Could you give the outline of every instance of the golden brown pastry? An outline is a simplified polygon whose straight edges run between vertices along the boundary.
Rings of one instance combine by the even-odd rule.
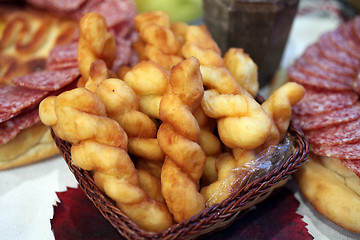
[[[100,59],[106,63],[107,69],[111,69],[114,60],[116,56],[116,45],[114,37],[108,31],[107,24],[105,18],[101,15],[94,12],[84,14],[79,23],[79,33],[78,48],[77,53],[78,55],[79,69],[83,79],[87,83],[86,87],[93,92],[98,83],[97,78],[94,79],[90,78],[89,80],[90,72],[90,67],[95,61]],[[100,77],[100,81],[102,80]]]
[[[200,62],[204,86],[208,88],[205,92],[202,101],[202,107],[207,116],[217,119],[219,136],[223,143],[228,147],[233,148],[237,147],[251,149],[255,148],[263,144],[270,132],[271,124],[271,120],[261,107],[240,85],[225,67],[218,47],[205,28],[200,26],[189,26],[186,33],[185,42],[182,48],[182,53],[184,57],[195,56]]]
[[[266,113],[271,117],[272,125],[270,134],[267,139],[262,145],[252,149],[237,148],[233,148],[231,153],[225,153],[220,155],[215,161],[215,167],[218,174],[217,180],[206,187],[202,188],[201,192],[207,201],[208,206],[221,202],[232,194],[235,190],[239,188],[254,170],[256,166],[253,161],[258,158],[258,153],[272,145],[276,145],[284,138],[290,123],[291,115],[291,107],[301,100],[305,94],[305,90],[301,85],[294,83],[287,83],[272,94],[262,105]]]
[[[166,155],[161,174],[162,193],[171,213],[172,213],[176,222],[180,222],[187,219],[205,209],[205,201],[203,197],[199,192],[199,183],[205,164],[206,156],[198,143],[200,134],[200,128],[197,121],[192,113],[199,107],[203,92],[203,87],[198,60],[192,57],[190,57],[172,68],[169,85],[166,92],[161,101],[160,108],[160,118],[163,122],[160,127],[157,135],[160,146]]]
[[[224,56],[224,65],[230,72],[241,86],[243,88],[248,92],[255,98],[258,93],[259,88],[258,75],[258,68],[257,66],[248,54],[244,53],[244,50],[239,48],[230,48]]]
[[[352,171],[344,166],[339,159],[324,157],[320,157],[310,153],[308,161],[295,174],[296,180],[301,191],[304,196],[318,212],[336,224],[344,228],[357,233],[360,233],[360,181],[358,176]]]
[[[56,97],[50,97],[41,102],[40,107],[40,115],[43,123],[53,128],[56,135],[67,141],[73,143],[71,153],[73,164],[85,170],[92,171],[95,182],[109,197],[115,201],[120,210],[124,212],[131,219],[142,228],[148,231],[160,231],[165,229],[172,224],[172,217],[167,208],[164,204],[150,198],[148,194],[141,188],[139,177],[134,165],[127,152],[127,136],[125,132],[116,121],[107,117],[105,104],[96,94],[84,88],[78,88],[73,90],[63,93]]]
[[[139,36],[138,40],[133,44],[134,48],[138,54],[140,60],[150,60],[156,63],[169,70],[175,65],[182,61],[183,59],[179,54],[180,48],[181,46],[177,38],[174,33],[171,29],[171,24],[169,16],[165,12],[159,11],[155,11],[153,12],[147,12],[139,14],[134,18],[135,25],[135,29],[139,32]]]

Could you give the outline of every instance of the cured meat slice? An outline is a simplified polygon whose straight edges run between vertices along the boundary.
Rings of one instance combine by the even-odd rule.
[[[78,67],[77,54],[77,42],[76,42],[65,45],[62,45],[54,47],[47,58],[46,65],[46,69],[49,70],[58,70],[68,68],[74,68]]]
[[[358,99],[358,95],[352,91],[343,91],[343,92],[324,90],[318,90],[310,88],[305,88],[306,90],[305,95],[301,101],[295,105],[292,109],[295,114],[302,115],[310,115],[322,113],[331,111],[352,105],[356,103]]]
[[[330,37],[332,42],[339,50],[344,52],[353,57],[360,59],[360,53],[359,49],[352,45],[352,42],[347,40],[344,36],[343,33],[343,28],[346,28],[346,25],[342,25],[342,26],[335,30],[336,31],[331,32]]]
[[[302,72],[306,74],[312,75],[312,76],[321,78],[325,80],[343,83],[344,84],[348,86],[352,86],[353,81],[354,77],[352,76],[344,76],[333,73],[322,69],[316,65],[313,64],[309,62],[304,58],[298,58],[295,63],[294,66],[300,70]]]
[[[317,77],[306,74],[302,72],[298,69],[293,66],[291,66],[288,70],[288,75],[291,80],[300,84],[309,86],[310,87],[324,89],[338,91],[348,91],[353,89],[349,86],[343,83],[336,82],[330,81]]]
[[[316,155],[323,156],[333,157],[341,159],[354,159],[352,160],[360,159],[360,142],[356,142],[354,143],[347,143],[334,146],[316,145],[310,145],[310,150],[312,150]]]
[[[342,65],[336,62],[323,57],[321,54],[320,50],[317,45],[310,45],[305,51],[302,57],[312,64],[318,66],[324,70],[330,72],[334,73],[338,75],[346,76],[350,77],[354,77],[357,75],[357,71],[344,65]]]
[[[119,24],[128,23],[128,31],[130,31],[132,27],[131,23],[137,12],[135,2],[128,0],[105,0],[101,1],[97,0],[88,0],[84,7],[80,8],[74,12],[73,16],[78,20],[80,19],[82,15],[88,12],[95,12],[99,13],[105,17],[107,21],[108,27],[111,28]],[[126,24],[122,24],[125,26],[126,28]]]
[[[358,40],[354,31],[355,17],[354,19],[342,27],[341,28],[342,33],[345,39],[351,44],[352,48],[357,49],[354,51],[356,51],[360,52],[360,51],[357,46],[359,46],[360,45],[360,41],[359,38]]]
[[[322,128],[305,132],[305,135],[308,140],[310,144],[317,145],[327,145],[332,146],[347,143],[351,143],[360,141],[360,118],[357,118],[356,120],[344,123],[337,124]]]
[[[323,56],[328,59],[339,63],[347,66],[356,70],[359,68],[359,59],[357,59],[351,56],[344,52],[337,50],[330,38],[331,38],[331,32],[322,35],[318,41],[317,44]]]
[[[340,159],[343,164],[349,169],[352,170],[360,179],[360,159]]]
[[[80,75],[78,68],[70,68],[72,69],[58,70],[48,70],[40,71],[21,76],[13,79],[13,83],[20,86],[32,89],[44,90],[51,91],[55,91],[67,85],[76,79]]]
[[[360,17],[356,17],[355,19],[354,17],[353,24],[353,28],[354,36],[355,34],[357,40],[360,41]]]
[[[68,12],[74,11],[78,9],[83,4],[88,0],[64,0],[60,1],[50,0],[27,0],[29,3],[39,8],[41,8],[51,10],[62,14]]]
[[[17,134],[22,130],[32,126],[40,121],[39,115],[38,112],[38,108],[36,108],[29,111],[21,113],[15,117],[8,120],[0,124],[0,144],[3,144],[7,142],[16,137]]]
[[[15,113],[20,111],[30,106],[37,105],[43,98],[50,93],[47,91],[32,89],[30,89],[15,85],[8,85],[0,87],[0,112]]]
[[[119,38],[117,39],[116,40],[116,46],[117,44],[116,51],[116,58],[114,61],[112,68],[112,70],[116,72],[120,67],[124,65],[128,65],[130,63],[131,57],[132,52],[131,43],[130,41]]]
[[[327,112],[315,115],[298,115],[294,113],[292,117],[292,121],[297,125],[304,131],[312,130],[317,129],[335,124],[347,122],[354,120],[360,117],[360,102],[345,108],[339,109],[329,112]]]

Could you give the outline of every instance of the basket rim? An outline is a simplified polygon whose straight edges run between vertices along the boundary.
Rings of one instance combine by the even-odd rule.
[[[72,164],[70,148],[72,144],[57,137],[51,128],[51,134],[65,161],[78,182],[80,187],[101,213],[120,234],[127,239],[188,239],[208,233],[211,226],[220,225],[209,232],[217,230],[222,227],[221,224],[227,222],[252,205],[250,204],[265,195],[271,193],[278,183],[288,179],[295,171],[307,161],[309,151],[309,147],[301,129],[290,122],[288,133],[292,136],[294,145],[294,152],[289,156],[287,160],[277,166],[268,173],[248,183],[233,193],[230,197],[219,203],[205,209],[198,214],[182,222],[173,224],[171,227],[161,232],[148,232],[140,228],[129,218],[118,209],[113,201],[102,192],[96,185],[89,172],[81,169]]]

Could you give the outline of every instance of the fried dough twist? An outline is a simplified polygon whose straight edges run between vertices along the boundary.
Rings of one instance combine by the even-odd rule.
[[[165,157],[158,143],[156,136],[157,128],[154,122],[145,114],[139,111],[139,101],[137,96],[133,89],[120,79],[110,78],[102,81],[95,90],[95,93],[101,98],[105,105],[107,114],[110,118],[116,120],[125,131],[129,137],[128,146],[128,152],[138,157],[157,162],[162,163]],[[162,199],[160,184],[160,178],[155,178],[148,172],[144,170],[139,171],[140,183],[143,189],[153,198],[157,199]]]
[[[131,70],[126,73],[124,77],[124,81],[133,89],[138,96],[140,101],[140,111],[155,119],[159,119],[159,111],[160,103],[161,99],[165,92],[168,85],[169,78],[170,72],[162,67],[158,64],[154,62],[150,61],[142,61],[133,66]]]
[[[184,57],[188,57],[193,56],[200,60],[201,68],[204,85],[209,89],[205,91],[203,99],[201,103],[204,111],[209,117],[217,119],[219,135],[222,141],[227,147],[236,148],[254,149],[263,144],[269,135],[272,123],[270,118],[249,93],[245,91],[225,67],[218,47],[204,26],[188,26],[186,34],[185,43],[182,48],[182,53]]]
[[[197,121],[192,113],[198,108],[204,91],[201,76],[199,69],[199,61],[192,57],[173,67],[170,77],[169,85],[160,105],[160,118],[163,122],[158,131],[158,137],[159,143],[166,155],[161,174],[162,192],[170,211],[173,215],[176,222],[180,222],[202,211],[205,207],[205,201],[203,197],[199,192],[199,183],[203,170],[206,158],[205,154],[198,143],[200,132],[200,128]]]
[[[206,206],[208,207],[213,205],[219,203],[227,198],[239,188],[244,183],[243,180],[247,178],[251,168],[244,167],[244,164],[256,159],[256,154],[255,150],[249,150],[237,148],[236,150],[234,149],[233,153],[229,152],[223,153],[218,156],[215,161],[216,171],[217,169],[218,176],[217,180],[211,184],[201,189],[201,193],[206,200]]]
[[[294,82],[288,82],[273,92],[270,96],[262,105],[263,108],[272,119],[274,123],[272,127],[271,132],[268,138],[261,148],[265,148],[270,145],[275,145],[279,143],[285,136],[290,123],[292,111],[292,107],[297,103],[304,97],[305,91],[304,87]]]
[[[95,94],[84,88],[77,88],[73,90],[65,92],[56,97],[49,97],[41,102],[39,111],[42,122],[47,125],[53,128],[57,136],[73,143],[71,150],[73,164],[87,171],[92,171],[95,182],[109,197],[115,201],[117,206],[131,219],[142,228],[149,231],[161,231],[172,225],[172,217],[167,208],[163,203],[151,199],[145,191],[140,186],[139,177],[134,165],[127,152],[127,136],[124,131],[116,121],[111,119],[106,116],[106,109],[102,100]]]
[[[259,88],[258,75],[258,67],[250,57],[248,54],[244,53],[243,49],[239,48],[230,48],[226,53],[223,58],[225,67],[227,68],[241,86],[243,88],[248,92],[255,98],[258,93]]]
[[[206,187],[202,188],[201,192],[207,201],[208,206],[221,202],[232,194],[235,188],[237,189],[242,186],[238,184],[252,172],[251,162],[257,158],[257,153],[267,148],[271,145],[276,145],[285,137],[291,118],[291,107],[301,100],[306,92],[300,84],[289,82],[278,89],[261,105],[270,117],[271,116],[273,122],[270,134],[264,144],[255,149],[252,150],[237,148],[232,149],[232,154],[228,153],[220,155],[215,161],[216,169],[218,173],[218,179],[213,183]]]
[[[137,41],[133,44],[134,49],[138,54],[140,60],[150,60],[157,63],[163,67],[170,70],[172,67],[182,61],[184,59],[179,54],[180,48],[181,46],[177,38],[171,29],[171,22],[169,17],[167,13],[160,11],[156,11],[154,12],[149,12],[138,14],[134,19],[135,24],[135,28],[139,33],[139,37]]]
[[[79,24],[79,33],[78,48],[77,52],[78,56],[79,69],[86,87],[92,92],[103,78],[91,77],[90,70],[91,66],[95,61],[99,60],[103,60],[106,65],[107,69],[111,69],[111,68],[116,57],[116,43],[114,38],[112,34],[108,30],[106,20],[103,16],[95,12],[87,13],[81,18]]]

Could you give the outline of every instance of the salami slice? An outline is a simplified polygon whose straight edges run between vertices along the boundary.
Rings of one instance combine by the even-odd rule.
[[[347,66],[355,70],[359,69],[359,59],[357,59],[351,56],[344,52],[340,51],[337,50],[335,45],[333,43],[332,45],[331,36],[331,32],[330,32],[321,36],[317,43],[318,46],[323,56],[328,59],[339,63]]]
[[[304,58],[298,58],[295,63],[294,66],[304,73],[316,77],[321,78],[325,80],[343,83],[344,84],[348,86],[352,86],[353,81],[354,77],[352,76],[345,76],[326,71],[322,69],[316,65],[312,64],[309,62]]]
[[[54,47],[52,51],[50,53],[47,59],[46,64],[46,69],[49,70],[59,70],[67,68],[74,68],[78,67],[77,52],[77,42],[76,42],[65,45],[62,45]]]
[[[323,156],[333,157],[341,159],[354,159],[352,160],[360,159],[360,142],[356,142],[354,143],[347,143],[334,146],[316,145],[310,145],[310,150],[314,152],[316,155]]]
[[[39,0],[27,0],[27,2],[39,8],[50,10],[61,14],[74,11],[78,9],[83,4],[88,0],[65,0],[59,1]]]
[[[305,132],[305,135],[310,144],[317,145],[329,145],[333,146],[346,143],[351,143],[360,141],[360,128],[359,130],[360,122],[360,118],[355,119],[357,120],[333,125],[323,128],[313,130]]]
[[[38,90],[34,89],[30,89],[15,85],[8,85],[0,87],[0,112],[15,113],[20,111],[30,106],[37,105],[43,98],[50,93],[47,91]]]
[[[360,17],[355,17],[353,21],[354,21],[353,24],[353,28],[354,36],[355,34],[357,40],[360,41]]]
[[[108,27],[111,28],[117,25],[125,22],[130,24],[124,24],[124,27],[127,27],[129,32],[132,27],[131,23],[137,12],[135,2],[128,0],[105,0],[101,1],[97,0],[88,0],[84,7],[80,8],[72,14],[78,21],[82,15],[88,12],[95,12],[99,13],[105,17],[107,21]]]
[[[114,61],[112,68],[112,70],[116,72],[120,67],[124,65],[128,65],[130,63],[132,51],[131,46],[131,42],[120,38],[116,40],[117,45],[116,50],[116,58]]]
[[[40,71],[21,76],[13,79],[13,83],[19,86],[26,87],[26,88],[42,90],[53,91],[57,90],[67,85],[76,79],[80,75],[78,68],[70,68],[72,69],[56,70],[48,70]]]
[[[318,114],[335,110],[341,108],[349,106],[355,104],[358,100],[358,95],[352,91],[343,91],[343,92],[324,90],[318,90],[310,88],[305,88],[306,90],[305,95],[301,101],[295,105],[292,109],[295,114],[300,115],[309,115]]]
[[[344,30],[341,28],[346,28],[346,25],[343,25],[337,29],[330,34],[330,38],[332,42],[339,50],[344,52],[353,57],[360,59],[360,53],[359,49],[353,46],[351,41],[349,41],[344,37],[343,32]]]
[[[343,25],[345,26],[341,28],[342,32],[342,33],[344,37],[347,41],[351,42],[352,48],[356,48],[360,45],[360,41],[357,38],[355,34],[354,29],[355,19],[357,18],[355,18],[348,23],[349,24]],[[356,50],[356,51],[360,51],[360,50]]]
[[[16,113],[2,112],[0,112],[0,123],[5,121],[11,118],[16,115]]]
[[[324,89],[338,91],[348,91],[352,89],[351,87],[346,85],[347,84],[336,82],[330,81],[317,77],[306,74],[302,72],[298,69],[293,66],[291,66],[288,70],[288,75],[291,80],[300,84],[309,86],[310,87]]]
[[[360,117],[360,102],[345,108],[339,109],[329,112],[327,112],[315,115],[301,115],[293,114],[292,121],[297,125],[304,131],[312,130],[317,129],[335,124],[347,122],[354,120]]]
[[[21,113],[15,117],[8,120],[0,124],[0,144],[3,144],[7,142],[16,137],[17,134],[22,130],[32,126],[40,121],[39,115],[38,112],[38,108],[36,108],[29,111]]]
[[[355,77],[357,75],[357,71],[352,68],[350,68],[345,65],[340,64],[336,62],[323,57],[321,54],[320,50],[317,45],[310,45],[305,51],[302,57],[312,64],[317,66],[328,72],[331,72],[336,74],[339,75],[351,77]]]

